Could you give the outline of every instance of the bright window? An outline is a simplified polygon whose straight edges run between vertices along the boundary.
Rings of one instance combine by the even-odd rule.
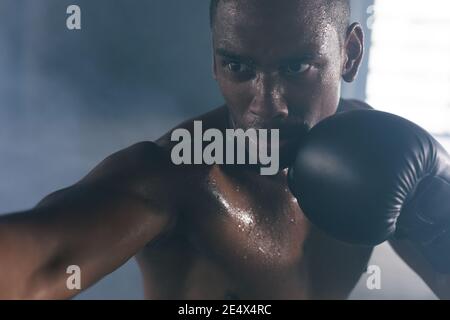
[[[377,109],[397,114],[413,121],[422,126],[441,140],[450,152],[450,0],[375,0],[375,20],[372,31],[372,45],[370,54],[368,82],[367,87],[367,101]]]

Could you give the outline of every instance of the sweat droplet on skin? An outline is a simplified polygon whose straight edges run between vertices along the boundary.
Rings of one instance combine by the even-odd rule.
[[[248,211],[240,209],[236,209],[222,194],[215,190],[213,192],[215,196],[217,199],[232,217],[240,222],[238,226],[240,230],[241,229],[247,228],[253,226],[255,223],[251,210]]]

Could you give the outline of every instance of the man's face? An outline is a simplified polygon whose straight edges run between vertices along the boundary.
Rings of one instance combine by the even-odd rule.
[[[344,49],[335,24],[330,24],[325,12],[314,9],[314,1],[298,0],[247,0],[245,1],[222,1],[219,5],[213,31],[214,69],[215,75],[230,112],[230,116],[235,128],[280,129],[280,146],[285,147],[297,140],[305,124],[311,127],[324,118],[335,113],[339,101]]]

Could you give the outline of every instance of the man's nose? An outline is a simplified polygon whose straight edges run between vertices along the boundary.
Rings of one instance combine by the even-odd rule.
[[[276,75],[261,74],[254,81],[254,97],[250,106],[250,112],[267,121],[280,120],[288,117],[288,108],[284,98],[285,90],[281,82]]]

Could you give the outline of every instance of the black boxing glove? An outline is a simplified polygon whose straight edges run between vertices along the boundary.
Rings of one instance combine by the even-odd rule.
[[[450,157],[440,144],[426,131],[410,121],[391,114],[370,110],[358,110],[346,112],[327,118],[311,129],[298,151],[296,159],[289,171],[289,186],[306,216],[317,226],[335,238],[350,243],[366,245],[377,245],[394,236],[407,238],[414,242],[433,266],[436,271],[450,274]]]

